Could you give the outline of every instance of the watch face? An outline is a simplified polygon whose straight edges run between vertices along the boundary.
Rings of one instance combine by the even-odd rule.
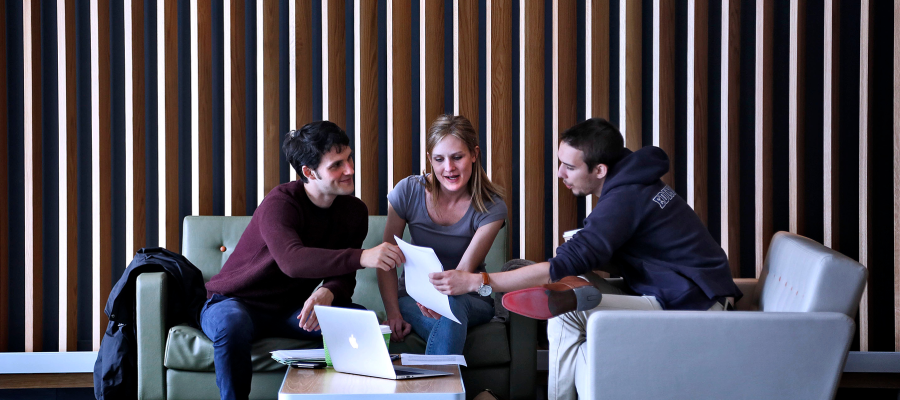
[[[492,293],[492,289],[490,285],[483,285],[478,289],[478,294],[482,296],[488,296]]]

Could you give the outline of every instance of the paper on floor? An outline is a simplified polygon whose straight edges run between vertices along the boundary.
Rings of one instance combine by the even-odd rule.
[[[402,365],[457,365],[467,366],[464,356],[460,355],[433,355],[413,354],[403,353],[401,356]]]
[[[455,322],[460,323],[450,308],[448,296],[441,293],[431,284],[428,277],[429,273],[442,272],[443,268],[433,249],[426,247],[415,246],[405,242],[396,236],[394,236],[397,243],[407,260],[404,265],[406,289],[408,294],[420,304]]]

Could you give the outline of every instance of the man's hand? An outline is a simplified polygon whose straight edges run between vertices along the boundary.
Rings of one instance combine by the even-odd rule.
[[[442,272],[429,274],[429,280],[440,293],[447,295],[458,295],[467,293],[477,291],[482,282],[482,278],[480,274],[471,273],[459,270],[448,270]]]
[[[404,340],[405,336],[411,332],[411,325],[403,320],[402,316],[398,314],[399,315],[393,316],[388,316],[386,324],[390,326],[391,331],[391,341],[395,342],[399,342]]]
[[[398,246],[386,242],[373,248],[363,251],[360,260],[360,264],[365,268],[377,268],[386,271],[393,269],[405,262],[405,258]]]
[[[314,307],[316,305],[331,306],[334,296],[330,290],[324,287],[320,287],[306,300],[300,314],[297,318],[300,320],[299,327],[309,332],[319,330],[319,324],[316,317]]]
[[[442,317],[441,315],[426,307],[417,302],[418,303],[416,303],[423,315],[430,318],[438,320]]]

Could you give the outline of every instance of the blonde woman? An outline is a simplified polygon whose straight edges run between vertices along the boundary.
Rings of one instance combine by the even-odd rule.
[[[383,237],[384,242],[395,244],[394,236],[400,237],[408,225],[413,244],[433,248],[446,271],[452,269],[477,273],[485,271],[484,260],[507,215],[507,209],[502,197],[502,190],[490,182],[479,160],[478,136],[470,121],[461,116],[441,115],[431,124],[426,143],[426,155],[432,172],[408,177],[399,182],[389,194],[388,218]],[[378,271],[379,286],[394,341],[401,341],[411,330],[427,341],[426,354],[462,354],[468,328],[489,322],[494,313],[489,286],[478,292],[449,297],[451,309],[461,323],[456,323],[420,305],[406,293],[403,275],[398,282],[395,271]]]

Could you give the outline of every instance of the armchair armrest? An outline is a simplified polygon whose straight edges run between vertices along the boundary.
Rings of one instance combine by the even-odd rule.
[[[510,356],[510,399],[530,399],[534,397],[537,362],[537,321],[514,313],[509,313],[509,334]]]
[[[795,313],[765,312],[608,311],[592,313],[587,328],[587,373],[579,388],[587,388],[588,399],[611,398],[755,398],[780,399],[807,398],[829,399],[834,396],[854,331],[855,322],[842,313],[822,312]]]
[[[138,358],[138,399],[165,399],[165,370],[163,363],[168,327],[166,321],[167,315],[167,276],[164,272],[141,273],[136,280],[136,322]]]

